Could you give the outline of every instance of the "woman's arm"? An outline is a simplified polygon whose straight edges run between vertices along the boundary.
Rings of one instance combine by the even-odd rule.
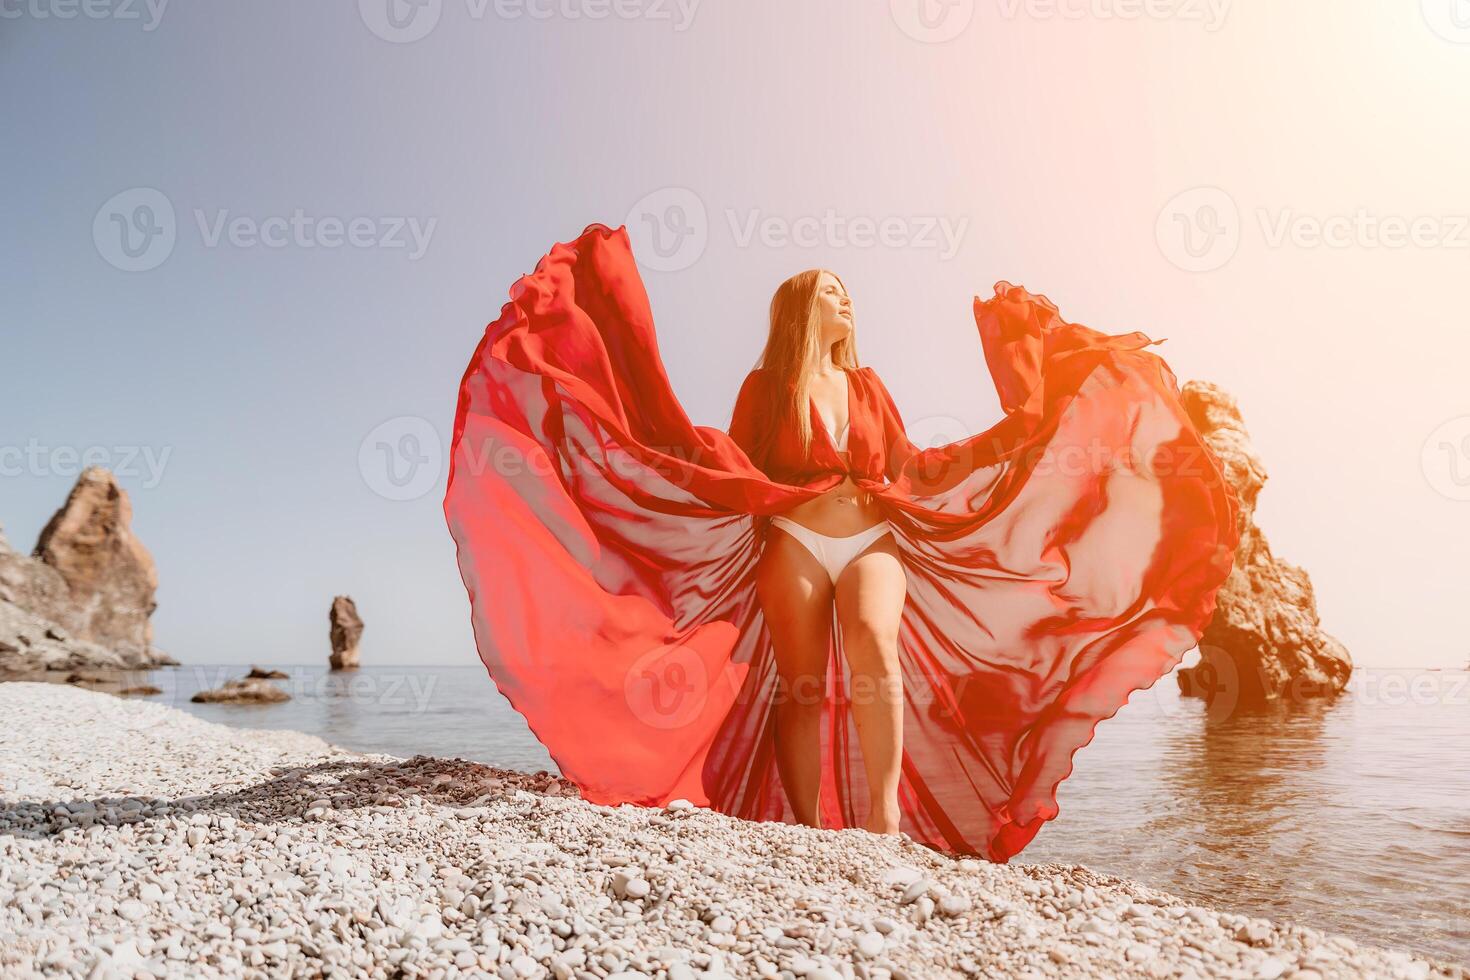
[[[943,446],[921,449],[908,438],[902,416],[883,383],[871,369],[865,368],[868,372],[874,390],[877,394],[883,421],[885,454],[884,469],[890,482],[897,482],[901,474],[908,477],[910,490],[928,495],[946,492],[961,483],[976,467],[971,450],[961,448],[969,438]]]
[[[885,455],[885,473],[890,481],[895,481],[906,462],[920,451],[908,438],[901,413],[881,380],[872,368],[864,367],[873,391],[877,394],[881,417]]]
[[[746,454],[753,464],[764,472],[769,440],[771,401],[768,396],[764,369],[756,368],[748,374],[737,395],[728,432],[732,439]]]

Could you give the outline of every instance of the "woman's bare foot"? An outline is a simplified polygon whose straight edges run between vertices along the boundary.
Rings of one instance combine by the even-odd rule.
[[[900,830],[900,811],[895,803],[893,806],[875,805],[871,808],[869,817],[864,829],[877,834],[898,834]]]

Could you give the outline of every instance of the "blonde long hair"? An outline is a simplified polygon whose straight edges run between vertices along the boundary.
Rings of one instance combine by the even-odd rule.
[[[793,418],[804,457],[810,453],[813,435],[809,406],[811,375],[821,356],[821,327],[818,306],[818,283],[823,272],[830,274],[846,289],[845,283],[834,273],[824,269],[811,269],[796,274],[779,285],[771,300],[768,337],[758,365],[768,370],[781,385],[777,390],[792,392],[791,400],[780,406],[782,418]],[[853,330],[848,336],[833,346],[832,363],[849,370],[857,368],[855,316]]]

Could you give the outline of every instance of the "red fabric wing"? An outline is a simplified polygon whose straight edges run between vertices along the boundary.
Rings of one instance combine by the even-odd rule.
[[[988,431],[924,450],[909,442],[900,412],[875,371],[858,369],[847,462],[819,439],[805,458],[773,414],[779,392],[767,371],[751,371],[738,392],[728,431],[692,424],[673,392],[659,357],[651,312],[625,231],[592,224],[576,241],[558,244],[519,282],[477,349],[461,384],[444,509],[470,598],[476,643],[491,677],[588,801],[661,805],[677,797],[752,820],[792,820],[775,765],[771,710],[776,671],[753,580],[763,518],[818,495],[850,474],[877,497],[896,533],[910,584],[899,637],[905,701],[901,828],[929,846],[1006,862],[1057,814],[1056,789],[1101,721],[1173,668],[1203,632],[1237,548],[1237,498],[1180,405],[1174,376],[1143,334],[1110,335],[1066,322],[1046,299],[1004,282],[974,308],[984,354],[1006,416]],[[861,826],[869,796],[848,697],[852,687],[834,618],[823,742],[823,825]]]

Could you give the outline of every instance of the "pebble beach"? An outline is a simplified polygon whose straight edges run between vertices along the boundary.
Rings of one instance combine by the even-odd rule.
[[[1190,903],[1141,884],[1072,865],[1001,865],[944,855],[901,837],[743,821],[681,802],[662,809],[589,805],[563,780],[454,759],[363,754],[293,731],[244,731],[200,720],[172,707],[57,684],[0,682],[0,977],[382,977],[657,980],[749,977],[880,980],[967,977],[1429,978],[1470,976],[1468,968],[1303,927]]]

